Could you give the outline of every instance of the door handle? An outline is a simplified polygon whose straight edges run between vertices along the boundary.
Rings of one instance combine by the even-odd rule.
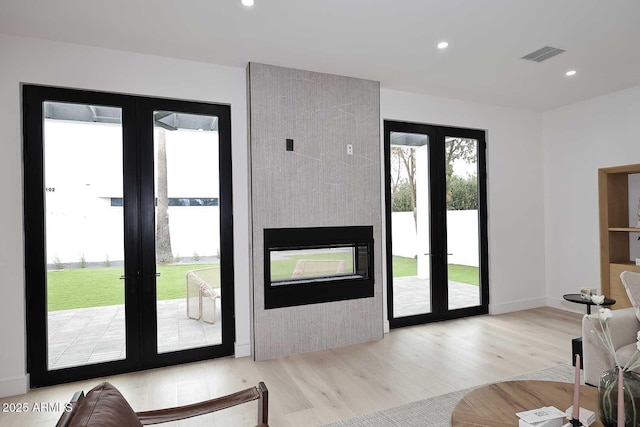
[[[138,276],[130,276],[122,275],[118,278],[121,280],[130,279]],[[158,277],[162,274],[160,273],[155,273],[155,274],[151,276],[155,277]]]

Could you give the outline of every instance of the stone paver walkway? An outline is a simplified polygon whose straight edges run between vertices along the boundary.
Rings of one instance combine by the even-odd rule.
[[[420,279],[414,276],[407,277],[395,277],[393,283],[394,313],[394,317],[403,317],[412,315],[430,313],[431,311],[431,298],[430,281],[427,279]],[[448,291],[449,309],[454,309],[477,306],[480,305],[480,287],[458,282],[448,281]]]
[[[124,304],[111,306],[55,311],[48,313],[49,369],[54,369],[122,359],[126,358],[125,337],[125,323]],[[217,310],[217,317],[215,325],[188,318],[186,314],[186,299],[171,300],[158,301],[157,309],[158,317],[158,349],[160,353],[183,349],[221,344],[221,331],[220,310]]]

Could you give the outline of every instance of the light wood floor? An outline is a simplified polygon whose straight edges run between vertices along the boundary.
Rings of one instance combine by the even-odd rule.
[[[136,411],[179,405],[218,396],[265,382],[270,392],[270,425],[288,427],[315,426],[486,383],[568,362],[571,354],[571,339],[580,335],[581,315],[550,308],[540,308],[503,315],[475,317],[393,330],[381,341],[310,353],[268,361],[255,362],[248,358],[226,358],[105,378],[120,390]],[[0,402],[26,402],[31,408],[34,402],[63,403],[69,400],[74,391],[82,389],[86,391],[103,379],[95,379],[75,383],[36,389],[24,395],[1,399]],[[167,425],[250,426],[256,423],[256,407],[253,403],[178,424],[162,424]],[[53,426],[60,414],[47,412],[20,414],[0,412],[0,426]]]

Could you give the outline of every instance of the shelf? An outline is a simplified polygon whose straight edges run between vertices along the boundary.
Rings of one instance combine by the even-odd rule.
[[[600,234],[601,286],[602,293],[609,295],[618,301],[614,308],[618,309],[632,306],[619,275],[624,271],[640,272],[640,266],[635,265],[635,261],[630,261],[633,255],[631,249],[632,245],[636,244],[635,239],[636,233],[640,233],[640,223],[636,224],[634,220],[635,215],[630,216],[630,212],[635,212],[637,188],[633,188],[630,193],[630,175],[640,174],[640,164],[622,166],[601,168],[598,171],[599,230]],[[637,177],[633,179],[633,187],[637,186]],[[633,201],[629,198],[633,192]],[[628,226],[632,223],[637,226]]]
[[[619,174],[623,175],[628,174],[635,174],[640,173],[640,164],[633,164],[629,165],[619,166],[612,167],[602,168],[598,170],[606,174]]]
[[[635,261],[611,261],[610,264],[612,264],[624,266],[631,266],[640,268],[640,266],[635,265]]]

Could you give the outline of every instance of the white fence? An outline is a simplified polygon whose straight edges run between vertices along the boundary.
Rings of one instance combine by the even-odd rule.
[[[447,211],[447,250],[449,254],[447,263],[479,267],[478,213],[476,209],[466,211]],[[426,247],[417,243],[416,229],[412,212],[392,212],[392,249],[393,255],[412,258],[418,255],[419,247]]]
[[[59,194],[47,196],[47,260],[48,264],[61,263],[77,263],[81,261],[105,263],[107,259],[112,262],[122,261],[124,257],[123,246],[124,235],[123,220],[123,207],[111,206],[110,198],[78,198],[77,193],[73,198],[76,202],[75,209],[70,209],[71,201],[67,199],[67,203],[62,202],[61,208],[55,209],[53,201]],[[172,206],[168,208],[172,250],[175,257],[190,258],[196,255],[203,257],[218,256],[220,239],[218,226],[219,222],[219,206]],[[80,206],[77,202],[85,202]]]
[[[94,206],[90,208],[85,203],[82,209],[54,213],[50,211],[47,217],[47,254],[49,263],[58,262],[67,263],[79,262],[82,256],[89,262],[104,262],[108,256],[110,261],[123,260],[123,244],[122,207],[110,206],[109,199],[96,199]],[[217,256],[219,249],[219,234],[216,226],[219,222],[219,208],[215,206],[192,207],[169,207],[171,236],[174,255],[182,257],[193,257],[196,252],[200,256]],[[447,211],[447,237],[448,253],[453,254],[448,257],[448,263],[479,267],[478,224],[478,215],[475,211]],[[393,255],[412,258],[418,255],[418,245],[412,212],[393,212],[392,217],[392,229]]]

